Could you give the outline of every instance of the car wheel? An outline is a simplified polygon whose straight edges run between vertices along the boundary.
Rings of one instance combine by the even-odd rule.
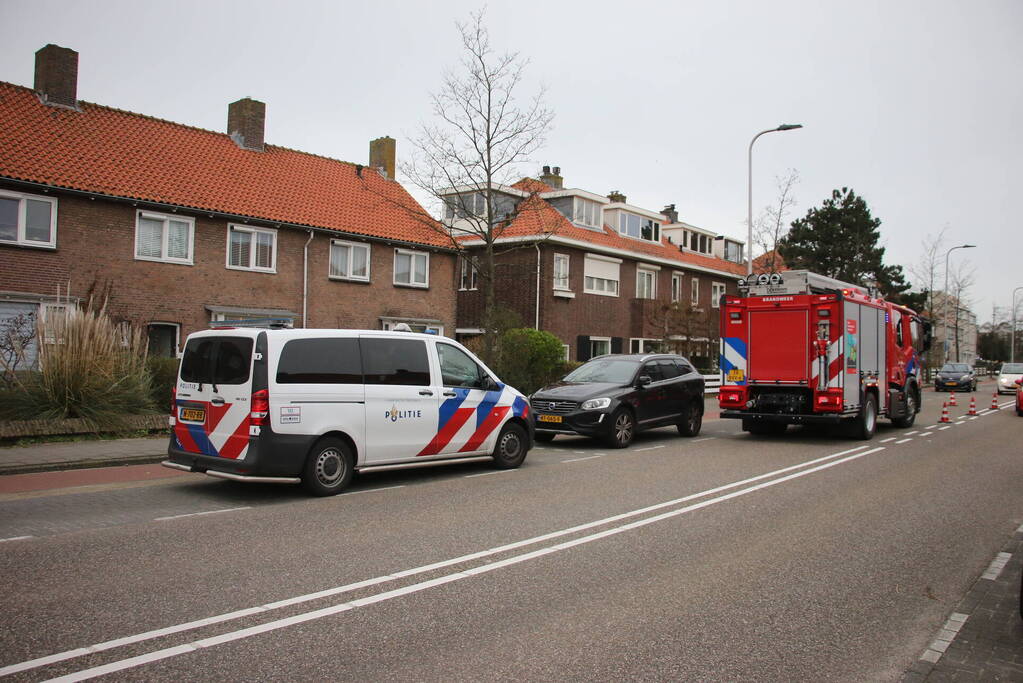
[[[525,459],[528,452],[526,446],[527,439],[525,431],[521,426],[515,423],[507,423],[499,435],[492,457],[495,466],[501,469],[511,469],[519,467]]]
[[[906,415],[901,418],[893,419],[892,422],[897,428],[909,428],[914,424],[917,411],[917,404],[915,390],[911,387],[906,393],[905,405]]]
[[[702,406],[697,400],[693,400],[688,404],[683,416],[682,421],[677,424],[677,430],[681,436],[690,437],[694,437],[698,435],[702,426]]]
[[[853,437],[863,440],[869,440],[873,437],[876,430],[877,416],[877,405],[875,396],[872,394],[867,394],[859,414],[854,422]]]
[[[611,431],[606,440],[611,447],[618,448],[624,448],[630,445],[635,435],[635,422],[631,412],[625,408],[620,408],[612,414],[610,429],[611,427]]]
[[[318,441],[310,451],[303,470],[302,481],[304,488],[313,495],[326,496],[335,495],[344,489],[351,481],[354,470],[354,458],[348,445],[340,439],[333,437],[326,437]]]

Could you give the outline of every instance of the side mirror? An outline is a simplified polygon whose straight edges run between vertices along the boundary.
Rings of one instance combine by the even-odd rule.
[[[642,388],[650,384],[652,381],[651,377],[646,375],[640,375],[637,380],[637,387]]]

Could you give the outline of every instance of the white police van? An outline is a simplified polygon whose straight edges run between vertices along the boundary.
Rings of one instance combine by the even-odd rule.
[[[500,468],[519,467],[534,442],[528,400],[515,389],[500,382],[482,362],[456,341],[434,335],[399,332],[345,330],[222,328],[193,333],[187,339],[173,399],[167,467],[240,481],[301,483],[314,495],[335,495],[349,483],[354,471],[401,467],[487,456]]]

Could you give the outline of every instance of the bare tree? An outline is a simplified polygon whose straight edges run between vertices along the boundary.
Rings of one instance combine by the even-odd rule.
[[[922,290],[926,293],[926,300],[921,313],[931,321],[936,321],[940,312],[935,312],[934,294],[936,285],[944,275],[944,256],[947,226],[945,226],[935,235],[929,234],[921,241],[919,258],[916,263],[909,266],[909,271],[916,283],[916,288]],[[935,343],[927,354],[927,368],[938,368],[944,361],[944,350],[945,340],[942,338],[942,348]]]
[[[787,219],[791,210],[796,205],[796,200],[793,194],[793,188],[799,181],[799,175],[797,169],[790,169],[787,176],[776,176],[775,180],[778,191],[777,203],[766,207],[754,222],[754,242],[768,257],[765,261],[764,266],[765,272],[777,272],[782,264],[777,251],[778,243],[788,230],[788,224]],[[749,245],[750,250],[752,255],[753,245]]]
[[[962,338],[962,311],[968,311],[971,305],[970,290],[975,283],[975,269],[968,260],[964,260],[948,273],[949,290],[946,294],[951,298],[950,303],[954,305],[952,321],[955,356],[957,363],[960,358],[960,345]],[[947,329],[948,321],[946,317],[945,324]]]
[[[428,226],[449,236],[453,246],[460,251],[470,246],[479,249],[482,242],[481,259],[470,261],[477,270],[484,299],[483,320],[484,337],[483,356],[488,363],[494,356],[496,333],[493,317],[496,309],[495,280],[497,251],[495,245],[501,226],[529,207],[530,199],[522,200],[516,208],[502,203],[494,189],[515,182],[521,165],[544,143],[553,115],[543,102],[543,88],[523,106],[517,98],[528,62],[517,53],[495,54],[484,21],[484,11],[471,14],[470,22],[458,24],[464,52],[459,71],[446,73],[441,88],[431,98],[434,123],[423,125],[413,143],[413,157],[401,166],[402,172],[411,182],[436,200],[436,207],[444,209],[441,221],[425,221]]]

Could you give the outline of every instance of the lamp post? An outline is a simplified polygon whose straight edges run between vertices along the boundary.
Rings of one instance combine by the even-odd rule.
[[[747,275],[752,274],[753,231],[752,230],[752,153],[753,145],[758,138],[767,133],[784,131],[802,128],[802,124],[782,124],[776,128],[762,131],[754,136],[750,142],[748,154],[748,235],[747,248],[748,252],[747,259],[748,262]]]
[[[949,258],[950,252],[956,249],[975,248],[977,245],[967,244],[956,246],[949,248],[946,253],[944,294],[943,309],[943,349],[942,364],[948,361],[948,355],[949,345],[947,336],[948,328],[947,314],[948,302],[948,278]]]
[[[1014,356],[1015,342],[1014,342],[1016,323],[1016,318],[1015,314],[1016,308],[1016,293],[1021,290],[1023,290],[1023,285],[1014,289],[1012,295],[1012,321],[1010,341],[1010,362],[1014,362]]]

